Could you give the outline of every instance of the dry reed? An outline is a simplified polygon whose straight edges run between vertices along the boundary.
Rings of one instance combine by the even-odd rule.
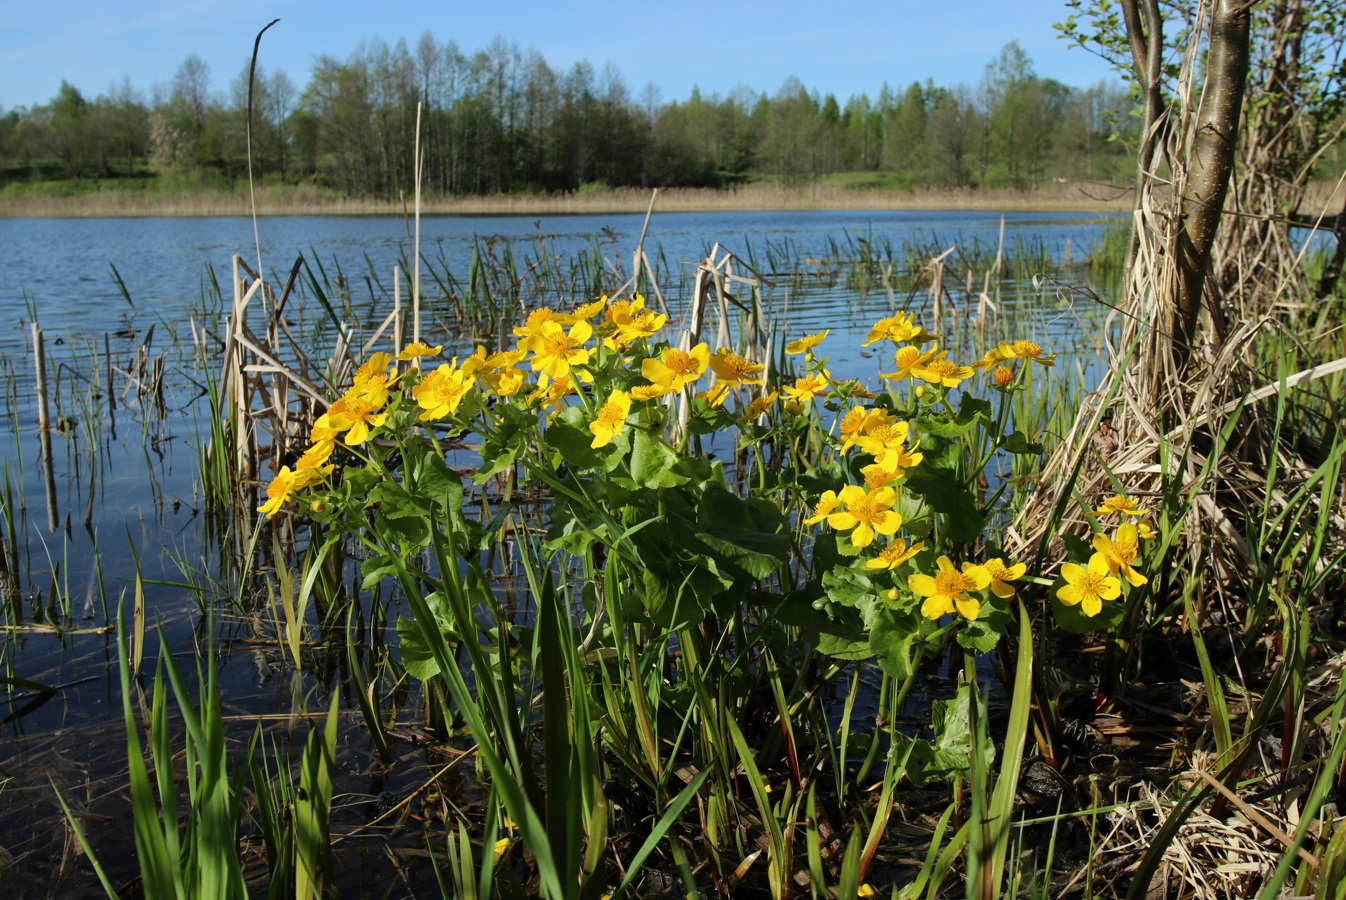
[[[1104,184],[1072,183],[1046,185],[1034,191],[963,189],[910,192],[833,186],[797,189],[768,184],[754,184],[731,189],[677,188],[659,190],[659,207],[662,212],[790,210],[950,210],[1097,212],[1130,210],[1131,189]],[[203,191],[164,197],[110,190],[67,197],[0,196],[0,217],[243,216],[250,214],[248,192]],[[422,198],[421,211],[423,215],[536,215],[644,213],[649,207],[650,192],[644,189],[632,188],[548,195],[508,195]],[[401,202],[338,197],[311,186],[256,188],[257,215],[402,215]]]

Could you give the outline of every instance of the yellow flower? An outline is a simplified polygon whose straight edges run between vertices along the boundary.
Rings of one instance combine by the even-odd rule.
[[[614,389],[610,394],[608,399],[599,410],[595,419],[589,426],[589,430],[595,435],[590,447],[596,449],[607,445],[624,426],[626,418],[630,411],[631,399],[627,393]]]
[[[992,374],[993,381],[997,387],[1004,388],[1010,386],[1014,379],[1014,373],[1012,369],[1004,366],[996,366]]]
[[[921,344],[939,337],[928,333],[919,326],[915,325],[913,317],[908,313],[903,312],[878,320],[869,332],[863,346],[868,346],[886,339],[896,343],[906,342]]]
[[[417,342],[408,345],[398,354],[396,358],[401,361],[407,361],[428,356],[434,356],[439,355],[442,349],[442,345],[437,345],[432,347],[422,342]]]
[[[809,353],[819,345],[830,333],[830,328],[821,332],[809,335],[794,341],[789,342],[784,350],[788,354],[792,354]]]
[[[641,375],[652,384],[662,388],[661,393],[673,393],[679,391],[688,384],[697,380],[703,375],[709,365],[710,353],[708,345],[703,342],[687,351],[671,347],[662,351],[659,357],[653,357],[643,360],[641,368]]]
[[[589,321],[600,312],[604,309],[608,301],[607,295],[603,295],[598,299],[587,304],[583,304],[575,308],[573,314],[573,318],[577,321]]]
[[[524,372],[519,369],[510,367],[482,373],[481,379],[496,395],[503,398],[515,396],[521,388],[524,380]]]
[[[303,455],[296,461],[295,471],[296,479],[296,486],[300,488],[306,487],[319,481],[334,470],[334,465],[328,462],[334,450],[334,441],[329,439],[317,442],[307,449]]]
[[[861,467],[861,473],[864,477],[866,489],[873,490],[886,486],[899,479],[899,475],[895,472],[888,471],[882,465],[875,463]]]
[[[644,310],[644,298],[638,294],[631,300],[623,300],[615,301],[608,307],[604,326],[608,334],[604,344],[610,349],[620,349],[638,340],[647,339],[657,333],[666,322],[666,315],[656,314],[650,310]]]
[[[326,441],[333,441],[340,436],[340,431],[332,426],[329,412],[324,412],[313,423],[310,434],[310,442],[315,443]]]
[[[493,848],[493,859],[497,864],[508,850],[512,845],[512,838],[506,837],[496,841]]]
[[[674,392],[674,388],[669,385],[659,384],[648,384],[633,386],[630,392],[631,398],[636,400],[645,401],[655,399]]]
[[[997,597],[1004,599],[1014,597],[1015,589],[1006,582],[1016,581],[1025,574],[1027,566],[1023,563],[1018,563],[1007,567],[1002,558],[993,558],[987,560],[983,565],[992,578],[991,585],[992,593]]]
[[[831,515],[839,504],[839,499],[836,491],[826,490],[823,494],[814,508],[812,516],[803,520],[803,524],[808,525],[818,524]]]
[[[1001,343],[999,350],[1006,358],[1021,359],[1028,359],[1048,367],[1055,366],[1056,354],[1044,355],[1043,347],[1038,343],[1026,340],[1017,340],[1011,345]]]
[[[968,593],[984,591],[991,583],[991,576],[985,567],[968,562],[962,563],[960,572],[946,555],[937,559],[938,573],[933,577],[924,573],[911,575],[908,579],[908,585],[915,594],[926,598],[922,605],[921,614],[928,619],[935,620],[955,611],[970,621],[979,617],[981,605],[980,601]]]
[[[829,373],[825,370],[796,379],[794,386],[786,386],[783,391],[789,399],[795,403],[804,404],[826,394],[830,385]]]
[[[392,355],[385,352],[379,352],[372,355],[369,360],[359,367],[354,375],[352,392],[370,402],[375,409],[387,403],[392,383],[396,380],[396,368],[392,366]]]
[[[914,374],[917,367],[922,366],[934,358],[936,350],[922,352],[916,347],[906,346],[898,349],[895,356],[896,371],[889,373],[880,373],[880,377],[890,380],[900,380],[909,378]]]
[[[1118,494],[1108,498],[1095,510],[1090,515],[1101,516],[1117,513],[1125,516],[1141,517],[1149,514],[1148,510],[1139,508],[1139,500]]]
[[[856,439],[856,444],[862,450],[872,456],[876,464],[892,474],[893,479],[904,477],[906,469],[916,466],[923,460],[923,453],[915,452],[919,447],[919,443],[912,448],[913,452],[908,452],[904,445],[909,433],[909,425],[905,422],[884,423]]]
[[[717,383],[711,387],[698,393],[696,397],[700,399],[704,399],[708,402],[710,406],[717,408],[723,404],[729,393],[732,386],[724,383]]]
[[[908,548],[904,539],[898,538],[892,541],[881,551],[877,557],[867,560],[865,564],[867,568],[894,570],[918,554],[925,547],[924,542],[918,542]]]
[[[891,509],[897,499],[895,491],[888,486],[871,492],[857,485],[847,485],[837,497],[839,504],[845,506],[845,511],[829,513],[827,520],[829,526],[838,531],[850,531],[849,540],[854,547],[863,548],[872,542],[876,533],[891,536],[902,526],[901,515]]]
[[[1070,607],[1079,604],[1087,617],[1093,617],[1101,611],[1103,602],[1117,599],[1121,592],[1120,581],[1110,575],[1107,559],[1103,554],[1095,552],[1091,557],[1086,568],[1073,563],[1064,563],[1061,573],[1067,583],[1057,590],[1057,598]]]
[[[345,433],[343,440],[348,445],[354,446],[364,443],[368,438],[370,428],[382,426],[388,414],[373,412],[378,407],[368,399],[355,393],[353,389],[332,404],[324,415],[319,421],[326,420],[326,424],[333,434]],[[319,424],[315,421],[315,435]]]
[[[754,420],[767,413],[776,402],[779,397],[779,392],[774,391],[770,394],[752,399],[742,411],[741,420],[745,422]]]
[[[1152,520],[1147,519],[1139,522],[1137,526],[1139,538],[1143,540],[1151,540],[1157,537],[1157,535],[1153,528],[1153,524]]]
[[[422,421],[439,420],[455,412],[474,383],[474,378],[461,367],[442,364],[412,388],[412,393],[416,400],[418,406],[422,411],[418,418]]]
[[[268,485],[266,489],[268,501],[256,509],[260,513],[264,513],[268,518],[275,514],[286,503],[293,497],[299,486],[296,482],[296,473],[291,471],[288,466],[283,466],[272,481]]]
[[[542,373],[552,379],[559,379],[569,375],[571,368],[588,364],[591,352],[583,347],[592,335],[593,329],[588,323],[582,321],[574,323],[568,333],[560,325],[552,321],[546,321],[541,324],[528,340],[528,348],[533,354],[530,364],[534,370]]]
[[[548,418],[560,410],[565,398],[575,390],[574,385],[570,378],[566,377],[540,382],[535,391],[530,395],[529,402],[538,404],[543,411],[548,411]]]
[[[764,379],[757,377],[766,369],[764,364],[752,362],[727,348],[722,348],[709,359],[709,365],[715,374],[718,386],[733,387],[764,384]]]
[[[550,322],[563,326],[574,324],[574,317],[568,314],[560,313],[545,307],[532,310],[528,315],[524,325],[513,328],[513,334],[521,339],[519,344],[524,344],[540,331],[543,325]]]
[[[1010,358],[1001,352],[1000,348],[1008,345],[999,345],[1001,346],[987,351],[982,359],[972,364],[973,368],[984,370],[989,370],[999,366]]]
[[[924,363],[911,368],[911,373],[927,383],[943,385],[948,388],[957,388],[960,383],[973,375],[972,367],[958,365],[944,356],[947,351],[941,351],[938,355]]]
[[[1094,549],[1105,557],[1110,573],[1116,576],[1119,572],[1133,586],[1139,586],[1147,583],[1147,578],[1132,566],[1139,559],[1138,546],[1138,530],[1135,525],[1127,523],[1119,526],[1112,539],[1102,533],[1095,534],[1092,542]]]
[[[882,409],[869,410],[861,406],[856,406],[851,408],[839,422],[838,429],[843,441],[840,452],[845,453],[864,435],[881,426],[886,425],[893,421],[893,417]]]

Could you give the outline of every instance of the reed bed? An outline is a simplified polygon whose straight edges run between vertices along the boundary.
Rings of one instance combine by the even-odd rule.
[[[1096,212],[1125,211],[1131,207],[1129,192],[1109,184],[1049,184],[1032,191],[981,189],[907,191],[829,186],[792,188],[768,184],[751,184],[730,189],[660,189],[659,208],[665,212],[772,210],[960,210]],[[0,217],[205,216],[248,215],[254,209],[246,189],[228,193],[203,189],[188,195],[158,195],[109,189],[63,197],[26,195],[19,192],[0,194]],[[604,189],[554,195],[511,195],[423,198],[420,211],[427,215],[552,215],[644,213],[649,205],[649,192],[637,189]],[[411,200],[378,200],[341,197],[306,186],[283,187],[258,186],[254,200],[257,215],[403,215]]]

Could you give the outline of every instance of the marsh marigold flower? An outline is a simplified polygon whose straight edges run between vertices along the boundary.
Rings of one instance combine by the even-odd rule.
[[[1043,348],[1039,343],[1027,340],[1017,340],[1011,345],[1002,344],[999,349],[1008,358],[1030,360],[1048,367],[1055,366],[1056,354],[1045,355]]]
[[[811,353],[830,333],[830,329],[828,329],[790,342],[786,345],[785,352],[789,354]]]
[[[293,472],[288,466],[283,466],[266,488],[267,501],[256,510],[270,517],[280,510],[294,495],[299,488],[297,481],[297,473]]]
[[[1004,366],[996,366],[992,374],[993,383],[998,387],[1003,388],[1009,387],[1014,382],[1014,373],[1012,369]]]
[[[935,357],[936,350],[922,352],[917,347],[903,346],[896,351],[894,359],[896,367],[896,371],[889,373],[880,372],[880,377],[889,380],[902,380],[912,377],[915,373],[916,368],[924,365]]]
[[[674,393],[683,389],[686,385],[699,379],[704,373],[709,365],[710,353],[708,345],[703,342],[687,351],[671,347],[662,351],[658,357],[647,358],[641,364],[641,375],[653,385],[661,388],[660,394]]]
[[[925,599],[921,608],[921,614],[926,618],[935,620],[955,611],[970,621],[978,618],[981,606],[980,601],[970,593],[984,591],[991,583],[991,576],[984,566],[963,562],[960,571],[946,555],[937,559],[938,573],[934,576],[922,573],[909,576],[908,585],[912,592]]]
[[[589,321],[600,312],[602,312],[608,301],[607,295],[603,295],[598,299],[587,304],[582,304],[574,309],[573,314],[574,321]]]
[[[371,428],[381,426],[387,418],[387,413],[376,413],[377,405],[365,397],[349,391],[330,406],[326,413],[315,422],[315,435],[319,430],[319,422],[326,420],[325,425],[334,435],[344,433],[344,442],[349,445],[356,446],[365,442],[368,438]]]
[[[882,318],[875,323],[868,333],[863,346],[869,346],[885,339],[895,343],[924,343],[939,337],[925,332],[923,328],[915,324],[914,319],[910,313],[901,312],[891,316]]]
[[[908,547],[905,540],[901,538],[897,538],[892,541],[881,551],[877,557],[867,560],[865,566],[871,569],[896,569],[917,555],[925,546],[924,542],[918,542]]]
[[[751,421],[769,412],[779,398],[779,392],[774,391],[769,394],[752,399],[742,411],[742,420]]]
[[[795,380],[794,386],[787,386],[783,389],[788,400],[802,405],[826,394],[830,386],[830,377],[828,371],[824,370]]]
[[[994,595],[1002,599],[1007,599],[1014,596],[1015,590],[1008,582],[1016,581],[1026,573],[1027,567],[1025,563],[1018,563],[1011,566],[1006,566],[1002,558],[990,558],[983,565],[991,577],[991,590]]]
[[[862,406],[854,406],[844,415],[838,424],[838,430],[842,438],[841,453],[845,453],[865,435],[884,425],[892,423],[895,419],[884,409],[867,409]]]
[[[1121,593],[1120,581],[1109,574],[1109,567],[1105,555],[1095,552],[1086,567],[1070,562],[1063,564],[1061,574],[1067,583],[1057,590],[1057,598],[1063,603],[1070,606],[1079,605],[1086,616],[1091,618],[1101,611],[1103,602],[1117,599]]]
[[[973,376],[973,369],[968,366],[960,366],[945,357],[945,351],[941,351],[936,357],[930,359],[924,363],[916,365],[911,368],[911,374],[928,383],[941,385],[947,388],[957,388],[963,381]]]
[[[752,362],[727,348],[721,348],[709,360],[709,366],[715,374],[718,384],[728,387],[733,387],[764,384],[764,379],[758,377],[765,369],[765,364]]]
[[[1096,509],[1090,514],[1094,516],[1103,516],[1111,514],[1117,514],[1139,518],[1148,515],[1149,511],[1145,509],[1141,509],[1139,500],[1118,494],[1108,498]]]
[[[1136,570],[1133,565],[1139,559],[1138,544],[1138,528],[1133,524],[1127,523],[1119,526],[1112,538],[1103,533],[1095,534],[1092,541],[1093,548],[1105,557],[1110,573],[1114,575],[1120,574],[1133,586],[1139,586],[1147,583],[1147,578]]]
[[[328,462],[334,450],[334,441],[329,439],[315,443],[306,450],[296,462],[295,470],[306,483],[300,486],[307,486],[332,472],[335,466]]]
[[[589,425],[589,430],[595,435],[590,447],[596,449],[607,445],[624,426],[626,418],[630,411],[631,399],[627,393],[614,389],[607,400],[599,410],[594,420]]]
[[[827,518],[828,525],[838,531],[848,531],[851,544],[859,549],[873,542],[876,533],[891,537],[902,526],[901,514],[891,509],[897,499],[895,491],[888,486],[871,492],[858,485],[847,485],[837,496],[840,505],[845,507],[844,511],[830,513]]]
[[[442,364],[411,389],[421,413],[418,418],[422,422],[442,419],[457,411],[462,401],[474,383],[474,378],[457,365]]]
[[[534,370],[540,372],[553,379],[559,379],[568,375],[573,367],[582,366],[588,363],[591,352],[583,346],[593,334],[593,328],[584,321],[574,323],[568,332],[560,325],[552,321],[542,323],[528,340],[528,348],[533,354],[530,364]]]
[[[378,352],[356,370],[351,392],[367,400],[376,408],[383,406],[388,400],[391,387],[397,376],[397,370],[392,365],[392,355],[386,352]]]
[[[550,322],[563,326],[568,326],[574,323],[574,317],[569,314],[560,313],[546,307],[541,307],[530,311],[523,326],[517,326],[512,329],[514,335],[520,338],[520,344],[526,345],[529,340],[540,331],[544,324]]]
[[[837,507],[840,501],[837,492],[828,490],[823,493],[818,502],[814,507],[812,516],[803,520],[803,524],[808,525],[818,524],[828,517]]]
[[[398,353],[396,358],[400,361],[408,361],[430,356],[436,356],[440,354],[443,345],[437,345],[432,347],[422,342],[416,342],[406,346],[402,351]]]

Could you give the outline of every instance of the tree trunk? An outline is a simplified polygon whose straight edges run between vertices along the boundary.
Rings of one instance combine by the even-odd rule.
[[[1191,356],[1211,253],[1234,166],[1239,122],[1249,68],[1251,14],[1247,4],[1233,0],[1215,0],[1212,10],[1205,85],[1197,113],[1189,166],[1181,197],[1183,224],[1179,239],[1180,292],[1170,320],[1178,371],[1182,370]]]

